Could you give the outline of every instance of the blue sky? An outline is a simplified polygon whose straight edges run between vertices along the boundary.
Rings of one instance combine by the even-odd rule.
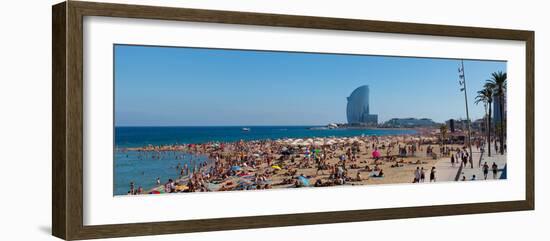
[[[430,118],[439,123],[451,118],[465,118],[464,94],[459,91],[458,71],[460,60],[448,59],[413,58],[355,55],[231,50],[115,45],[115,126],[199,126],[250,125],[323,125],[334,122],[346,123],[346,97],[356,88],[362,85],[370,85],[370,111],[379,115],[379,122],[394,118],[416,117]],[[465,65],[470,113],[472,119],[482,118],[484,110],[483,105],[474,105],[475,95],[492,72],[506,71],[506,62],[496,61],[480,61],[466,60]]]

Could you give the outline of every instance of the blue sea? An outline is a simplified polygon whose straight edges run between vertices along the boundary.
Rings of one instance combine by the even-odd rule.
[[[321,127],[313,126],[233,126],[229,127],[115,127],[115,145],[118,147],[138,147],[150,144],[153,145],[178,144],[195,144],[209,142],[232,142],[242,140],[256,140],[288,138],[333,137],[346,137],[366,135],[391,135],[416,134],[416,130],[388,129],[315,129]],[[243,131],[242,128],[249,128],[251,131]]]
[[[232,126],[230,127],[115,127],[115,147],[118,149],[128,147],[140,147],[148,145],[184,144],[212,142],[232,142],[242,140],[257,140],[289,138],[335,137],[368,136],[415,134],[416,130],[376,129],[320,129],[316,126]],[[179,177],[179,172],[176,167],[186,164],[190,166],[207,161],[206,156],[196,156],[179,152],[166,152],[159,158],[151,153],[146,154],[133,151],[125,152],[118,150],[114,154],[114,195],[125,195],[129,190],[130,182],[134,182],[136,187],[142,186],[146,191],[154,187],[158,177],[163,184],[170,178],[175,179]],[[243,128],[249,128],[251,131],[243,131]]]

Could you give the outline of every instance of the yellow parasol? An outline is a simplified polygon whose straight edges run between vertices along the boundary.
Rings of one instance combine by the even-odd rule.
[[[190,188],[186,185],[179,185],[177,186],[176,187],[176,191],[184,191]]]

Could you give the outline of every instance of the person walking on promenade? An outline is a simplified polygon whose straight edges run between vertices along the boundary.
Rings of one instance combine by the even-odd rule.
[[[489,171],[489,167],[486,161],[483,166],[483,170],[484,180],[487,180],[488,173]]]
[[[415,175],[413,183],[419,183],[421,175],[421,173],[419,167],[417,167],[415,171]]]
[[[492,165],[493,179],[497,179],[498,167],[498,166],[494,161]]]

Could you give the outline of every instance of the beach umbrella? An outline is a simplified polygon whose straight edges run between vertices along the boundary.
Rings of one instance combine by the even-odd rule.
[[[372,157],[375,158],[379,158],[381,156],[380,151],[376,149],[376,151],[375,149],[372,153]]]
[[[307,178],[303,176],[299,176],[298,179],[301,183],[303,187],[304,186],[309,186],[309,180]]]
[[[239,171],[243,169],[239,166],[232,166],[231,169],[231,171]]]
[[[161,192],[157,190],[154,190],[149,193],[151,194],[160,194]]]
[[[242,190],[252,188],[256,188],[251,180],[242,179],[237,182],[237,186],[236,189],[238,190]]]
[[[250,176],[250,174],[248,173],[243,173],[245,172],[239,174],[236,176],[243,177]]]
[[[274,169],[281,170],[281,169],[282,168],[277,165],[272,165],[274,166],[270,166]]]
[[[207,187],[210,191],[214,191],[219,190],[220,186],[221,186],[220,184],[208,183],[207,182]]]
[[[184,191],[189,189],[190,188],[186,185],[179,185],[177,186],[176,187],[176,191]]]
[[[321,146],[325,143],[322,141],[315,141],[314,140],[313,145],[317,146]]]

